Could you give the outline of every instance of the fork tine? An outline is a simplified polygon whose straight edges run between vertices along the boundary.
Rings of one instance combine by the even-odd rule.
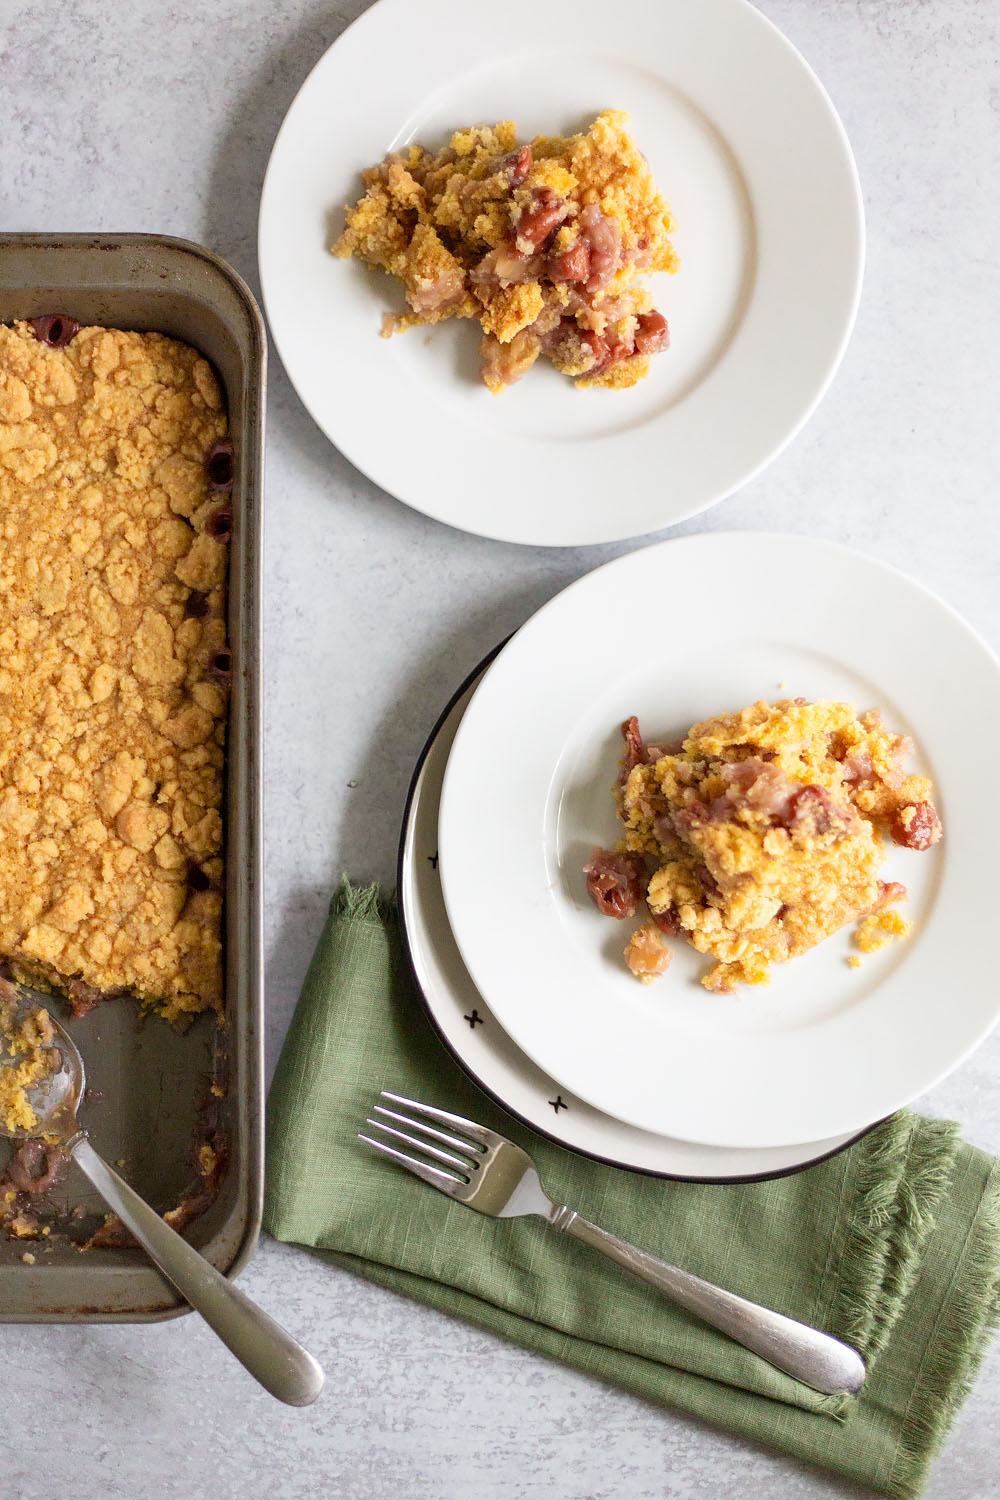
[[[358,1138],[384,1155],[389,1157],[418,1177],[451,1197],[456,1196],[458,1190],[466,1185],[438,1168],[417,1160],[385,1143],[359,1133]]]
[[[366,1123],[414,1147],[426,1155],[462,1172],[467,1173],[474,1169],[472,1163],[440,1149],[414,1136],[371,1118],[367,1118]]]
[[[463,1117],[421,1103],[383,1089],[380,1096],[403,1105],[416,1112],[467,1135],[481,1145],[488,1146],[501,1143],[505,1139],[493,1131]]]
[[[373,1108],[374,1113],[395,1121],[459,1151],[467,1153],[474,1158],[477,1164],[482,1160],[482,1154],[476,1145],[467,1140],[438,1130],[418,1120],[414,1120],[400,1113],[376,1104]]]

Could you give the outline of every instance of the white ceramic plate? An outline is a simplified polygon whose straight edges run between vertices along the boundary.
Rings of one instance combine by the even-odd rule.
[[[565,590],[522,627],[490,668],[463,718],[447,768],[440,813],[440,868],[451,927],[476,986],[515,1042],[543,1069],[596,1107],[644,1129],[706,1144],[770,1147],[852,1132],[904,1105],[955,1067],[994,1025],[1000,1004],[992,973],[1000,809],[994,786],[993,747],[1000,742],[1000,663],[950,608],[895,570],[844,548],[802,537],[746,533],[696,536],[660,544],[610,563]],[[881,707],[891,728],[915,735],[921,767],[934,777],[945,829],[944,842],[924,855],[892,847],[883,873],[908,885],[915,933],[850,969],[848,929],[774,972],[771,985],[713,997],[696,982],[709,961],[679,941],[669,974],[651,986],[638,985],[621,962],[627,927],[599,916],[586,895],[582,867],[592,848],[617,838],[610,788],[620,753],[619,722],[634,711],[650,738],[673,738],[698,719],[755,701],[800,695]]]
[[[264,184],[259,229],[260,275],[272,335],[293,384],[318,425],[363,472],[405,503],[464,530],[536,545],[594,543],[630,537],[675,523],[727,496],[770,460],[809,417],[839,362],[855,317],[863,263],[863,216],[856,172],[843,128],[817,78],[782,35],[744,0],[617,0],[507,0],[501,12],[460,0],[380,0],[340,37],[308,76],[278,134]],[[403,307],[399,287],[386,276],[329,256],[327,247],[343,224],[342,205],[360,195],[359,170],[413,141],[437,146],[460,124],[515,118],[523,135],[579,129],[606,107],[624,107],[677,218],[681,272],[655,277],[653,290],[671,325],[672,345],[631,392],[579,391],[546,364],[499,398],[478,383],[478,329],[465,319],[381,340],[381,314]]]
[[[413,972],[430,1019],[446,1047],[480,1087],[523,1122],[562,1145],[605,1162],[654,1175],[709,1182],[742,1181],[797,1171],[841,1149],[857,1136],[845,1136],[806,1145],[761,1150],[714,1148],[645,1132],[594,1109],[535,1066],[508,1037],[472,983],[450,931],[438,874],[437,829],[441,785],[455,733],[486,664],[455,694],[431,736],[415,770],[402,826],[397,883],[403,931]]]

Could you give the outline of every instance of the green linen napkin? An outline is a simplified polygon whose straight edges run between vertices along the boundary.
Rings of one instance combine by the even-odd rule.
[[[657,1180],[583,1159],[523,1128],[479,1092],[438,1042],[416,1000],[390,902],[342,882],[310,968],[270,1093],[265,1226],[273,1236],[323,1252],[338,1265],[636,1393],[891,1495],[917,1495],[930,1459],[966,1392],[997,1318],[1000,1295],[1000,1164],[959,1140],[957,1126],[901,1112],[841,1154],[794,1176],[748,1185],[695,1185]],[[540,1219],[492,1220],[451,1201],[362,1145],[355,1137],[382,1087],[454,1111],[501,1130],[531,1152],[548,1193],[624,1238],[733,1291],[828,1331],[859,1349],[870,1365],[867,1382],[858,1397],[825,1397],[788,1378]]]

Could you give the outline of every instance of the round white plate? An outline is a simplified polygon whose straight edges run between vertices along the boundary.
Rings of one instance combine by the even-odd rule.
[[[843,129],[819,81],[783,36],[744,0],[620,0],[610,12],[603,0],[507,0],[502,11],[457,0],[379,0],[336,41],[307,78],[279,131],[264,184],[259,225],[259,270],[271,331],[292,383],[318,425],[364,473],[405,503],[464,530],[515,542],[569,545],[623,539],[672,524],[724,498],[764,466],[798,430],[820,399],[841,357],[855,317],[863,264],[863,215],[856,171]],[[629,392],[579,391],[546,364],[498,398],[478,383],[478,328],[465,319],[380,339],[382,313],[403,308],[400,287],[384,274],[331,257],[327,247],[343,225],[343,205],[360,195],[360,170],[414,140],[436,147],[461,125],[514,118],[523,136],[580,129],[609,106],[629,110],[632,129],[676,215],[681,271],[653,278],[653,293],[671,323],[672,348],[654,362],[651,377]]]
[[[592,1105],[645,1129],[707,1144],[770,1147],[851,1132],[907,1103],[955,1067],[992,1028],[1000,1008],[1000,994],[990,982],[996,928],[994,851],[1000,847],[1000,804],[994,790],[993,747],[1000,742],[1000,663],[953,610],[895,570],[847,549],[800,536],[732,533],[679,538],[616,560],[567,588],[521,628],[490,668],[463,718],[448,765],[440,807],[440,868],[451,927],[476,986],[511,1037],[539,1066]],[[675,738],[698,719],[757,700],[798,695],[881,707],[891,728],[916,737],[919,766],[933,776],[945,829],[944,842],[925,855],[891,847],[883,873],[908,885],[915,932],[852,969],[848,928],[773,973],[771,985],[713,996],[696,982],[710,962],[680,941],[668,975],[643,987],[627,973],[621,955],[630,927],[599,916],[586,894],[582,868],[594,845],[612,845],[619,833],[610,791],[620,753],[619,722],[635,712],[650,739]]]
[[[709,1182],[744,1181],[797,1171],[845,1147],[856,1135],[803,1145],[759,1150],[703,1146],[645,1132],[594,1109],[535,1066],[508,1037],[474,986],[451,934],[438,875],[437,826],[441,787],[455,732],[487,663],[472,673],[445,709],[418,762],[411,785],[401,832],[397,885],[403,933],[415,979],[429,1017],[443,1043],[480,1088],[534,1130],[579,1153],[616,1165],[654,1175]]]

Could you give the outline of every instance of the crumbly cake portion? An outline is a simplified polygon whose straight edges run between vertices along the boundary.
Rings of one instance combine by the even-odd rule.
[[[908,922],[892,906],[886,906],[873,911],[861,921],[854,935],[854,940],[858,948],[865,953],[877,952],[894,939],[905,937],[909,934],[912,924]]]
[[[436,154],[416,144],[362,173],[366,193],[347,213],[347,227],[331,248],[340,258],[356,255],[402,281],[409,313],[384,319],[383,334],[452,317],[478,318],[482,327],[481,376],[492,393],[501,393],[543,355],[579,386],[629,388],[648,373],[650,356],[669,346],[666,318],[653,309],[651,293],[636,280],[644,272],[678,270],[678,260],[669,238],[675,222],[644,157],[627,132],[625,111],[601,113],[585,133],[537,138],[519,146],[514,122],[462,129]]]
[[[226,421],[220,392],[209,365],[195,350],[163,336],[77,326],[69,319],[49,318],[0,329],[0,959],[31,983],[65,989],[79,1012],[106,995],[129,991],[176,1021],[221,1002],[221,799],[225,718],[231,666],[224,616],[226,563],[233,518],[226,494]]]
[[[927,849],[942,836],[928,779],[903,773],[902,763],[913,744],[884,728],[878,710],[858,715],[850,704],[788,699],[772,704],[764,702],[696,724],[678,747],[646,746],[634,717],[622,725],[626,751],[615,795],[625,834],[616,851],[596,850],[586,869],[588,890],[601,911],[619,918],[632,916],[643,901],[661,934],[681,936],[717,962],[701,982],[709,989],[729,992],[737,982],[766,983],[769,967],[804,952],[854,918],[866,918],[857,942],[867,952],[909,929],[891,904],[906,897],[905,887],[878,879],[884,857],[883,834],[911,849]],[[625,959],[635,976],[647,981],[664,967],[646,926],[629,945]]]

